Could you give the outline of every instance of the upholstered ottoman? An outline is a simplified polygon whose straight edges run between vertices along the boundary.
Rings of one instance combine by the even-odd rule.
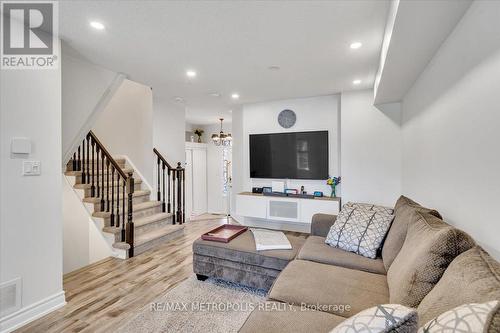
[[[292,246],[292,250],[276,250],[256,251],[254,238],[251,230],[247,231],[236,237],[228,243],[224,243],[204,240],[200,238],[193,243],[193,269],[199,280],[204,280],[208,277],[214,277],[256,288],[269,290],[279,273],[285,268],[288,263],[294,259],[306,239],[291,236],[287,236]]]

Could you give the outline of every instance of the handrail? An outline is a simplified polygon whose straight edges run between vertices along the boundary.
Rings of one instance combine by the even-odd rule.
[[[157,190],[157,200],[162,203],[162,212],[173,213],[172,218],[173,225],[177,223],[181,224],[185,222],[185,168],[181,167],[181,162],[177,162],[177,167],[173,168],[156,148],[152,149],[156,156],[157,172],[156,180]]]
[[[175,168],[172,168],[170,165],[162,155],[156,148],[153,148],[153,151],[162,162],[166,165],[169,170],[175,170]]]
[[[89,134],[97,145],[101,151],[107,158],[109,161],[121,176],[126,180],[128,179],[128,175],[124,172],[115,160],[100,141],[95,134],[91,131],[89,131]]]

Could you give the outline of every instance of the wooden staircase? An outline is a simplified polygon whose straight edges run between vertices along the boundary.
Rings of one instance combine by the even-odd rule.
[[[168,193],[164,193],[160,187],[157,192],[155,200],[150,199],[154,196],[131,166],[127,162],[125,158],[111,156],[94,134],[90,131],[67,165],[65,176],[81,200],[92,219],[101,228],[104,235],[112,247],[115,256],[124,259],[139,254],[165,242],[183,235],[184,226],[183,181],[184,170],[179,165],[179,169],[167,169],[168,175]],[[163,190],[167,191],[165,173],[163,171]]]

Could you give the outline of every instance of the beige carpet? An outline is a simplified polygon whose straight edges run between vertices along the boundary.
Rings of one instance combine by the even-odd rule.
[[[142,309],[137,316],[117,331],[122,333],[153,332],[237,332],[243,324],[253,308],[259,303],[265,302],[265,292],[214,279],[209,279],[203,282],[199,281],[193,275],[170,291]]]

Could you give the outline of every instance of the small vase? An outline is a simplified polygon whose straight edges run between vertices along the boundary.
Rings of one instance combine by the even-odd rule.
[[[198,136],[198,140],[197,141],[198,143],[202,143],[201,136]]]
[[[335,185],[331,185],[331,193],[330,197],[332,198],[336,198],[336,187]]]

